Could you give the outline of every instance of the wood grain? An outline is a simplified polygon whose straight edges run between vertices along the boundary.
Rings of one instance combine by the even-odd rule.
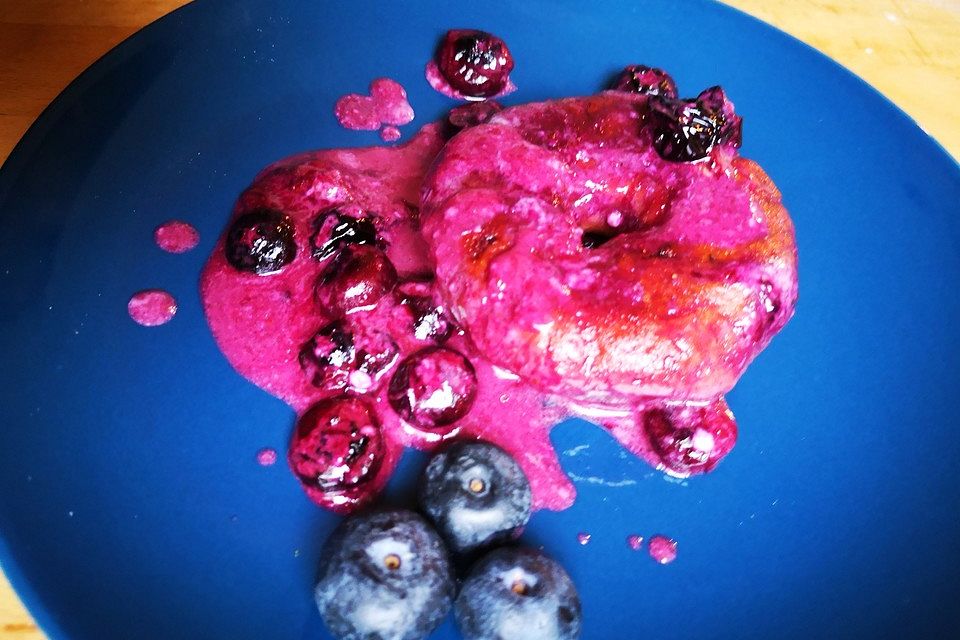
[[[960,159],[960,0],[726,0],[729,4],[775,25],[830,55],[889,96],[955,156]],[[183,4],[185,0],[0,0],[0,160],[5,159],[29,125],[71,80],[104,53],[143,26]],[[0,575],[0,640],[39,640],[44,639],[5,580]]]

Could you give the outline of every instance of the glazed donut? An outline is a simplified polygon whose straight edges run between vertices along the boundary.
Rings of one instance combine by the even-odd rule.
[[[458,322],[484,356],[542,390],[599,406],[646,398],[711,399],[730,390],[749,363],[791,317],[797,296],[797,257],[793,227],[775,186],[757,164],[738,155],[740,121],[720,89],[715,87],[692,103],[610,90],[595,96],[528,104],[504,110],[485,123],[462,131],[447,143],[425,179],[421,201],[422,229],[436,261],[438,287]],[[709,100],[720,101],[731,130],[701,146],[663,131],[662,115],[672,107],[698,127],[696,107]]]

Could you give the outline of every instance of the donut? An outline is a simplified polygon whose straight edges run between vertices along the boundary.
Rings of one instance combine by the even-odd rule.
[[[713,88],[690,101],[618,91],[511,107],[456,135],[444,147],[425,178],[421,198],[421,228],[436,264],[437,285],[453,316],[479,350],[497,366],[516,375],[543,391],[601,407],[658,398],[707,401],[730,390],[748,365],[792,316],[797,297],[797,254],[793,227],[775,184],[756,163],[739,155],[740,121],[720,88]],[[709,139],[697,138],[706,114],[725,126]]]

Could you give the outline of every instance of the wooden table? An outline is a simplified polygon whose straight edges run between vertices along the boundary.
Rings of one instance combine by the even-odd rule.
[[[954,155],[960,159],[960,0],[726,0],[730,4],[775,25],[832,56],[889,96]],[[0,160],[4,159],[38,114],[74,77],[106,51],[149,22],[187,2],[183,0],[0,0]],[[43,636],[0,574],[0,640],[40,640]]]

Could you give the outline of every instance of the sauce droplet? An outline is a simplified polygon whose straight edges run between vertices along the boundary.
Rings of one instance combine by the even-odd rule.
[[[130,299],[127,306],[129,315],[134,321],[143,326],[150,327],[162,325],[170,321],[177,311],[177,303],[173,296],[167,292],[159,289],[150,289],[137,292]]]
[[[668,564],[674,561],[677,555],[677,542],[663,535],[656,535],[650,538],[648,549],[649,555],[660,564]]]
[[[154,239],[158,247],[167,252],[177,254],[184,253],[196,247],[200,239],[198,231],[189,223],[178,220],[170,220],[158,226],[154,232]]]
[[[256,456],[257,462],[262,466],[270,466],[276,463],[277,459],[277,451],[271,448],[264,448],[259,450]]]
[[[592,538],[591,534],[585,532],[577,533],[577,539],[580,545],[584,546],[588,544]]]
[[[637,551],[641,548],[643,541],[643,536],[632,534],[626,537],[627,544],[633,551]]]
[[[401,136],[401,132],[397,127],[388,125],[383,127],[380,132],[380,136],[382,140],[388,142],[392,142],[398,140]]]

